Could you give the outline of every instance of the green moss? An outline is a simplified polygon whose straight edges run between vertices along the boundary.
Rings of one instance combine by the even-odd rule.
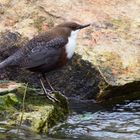
[[[36,132],[38,133],[41,132],[48,132],[48,129],[55,125],[58,122],[62,120],[67,116],[68,112],[68,103],[65,97],[58,92],[54,92],[54,96],[61,102],[55,103],[53,103],[49,101],[46,97],[47,96],[40,95],[38,94],[38,90],[36,90],[32,88],[27,88],[27,92],[26,94],[24,110],[22,112],[23,106],[23,102],[22,104],[23,97],[25,90],[25,85],[22,85],[15,90],[15,93],[10,93],[3,95],[0,96],[0,115],[2,115],[4,110],[6,111],[6,117],[9,123],[9,125],[19,125],[21,120],[21,116],[23,117],[22,122],[22,124],[27,125],[31,129]]]
[[[50,128],[56,124],[57,120],[61,120],[61,122],[63,118],[67,116],[64,114],[68,114],[69,112],[67,111],[69,111],[68,107],[68,103],[64,96],[60,93],[59,92],[55,92],[55,97],[62,102],[59,103],[54,105],[57,105],[55,106],[60,105],[56,108],[54,108],[52,113],[50,113],[48,119],[49,117],[48,123],[49,121],[48,126]]]
[[[13,107],[17,105],[18,103],[19,105],[19,101],[17,99],[16,95],[13,93],[9,93],[9,94],[1,96],[0,97],[0,109],[2,110],[9,107]]]

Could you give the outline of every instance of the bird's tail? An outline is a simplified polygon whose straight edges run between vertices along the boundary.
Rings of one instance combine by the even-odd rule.
[[[0,69],[2,69],[6,67],[7,67],[7,63],[4,61],[0,63]]]
[[[0,63],[0,69],[6,68],[6,67],[18,65],[23,55],[23,52],[18,51],[16,52],[12,55],[8,57],[8,58],[1,62]]]
[[[12,61],[12,60],[9,56],[8,58],[1,62],[0,63],[0,69],[3,69],[11,65]]]

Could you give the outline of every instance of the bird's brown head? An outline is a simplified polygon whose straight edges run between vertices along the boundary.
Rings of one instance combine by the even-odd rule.
[[[90,24],[86,24],[82,25],[75,22],[67,22],[57,25],[57,27],[61,27],[68,28],[72,31],[74,31],[82,29],[87,27],[91,25]]]
[[[83,29],[91,25],[89,24],[82,25],[74,22],[66,22],[58,25],[54,28],[56,32],[57,29],[57,35],[58,35],[64,38],[68,41],[66,45],[66,48],[67,58],[71,58],[73,56],[75,48],[76,48],[76,41],[79,30]]]

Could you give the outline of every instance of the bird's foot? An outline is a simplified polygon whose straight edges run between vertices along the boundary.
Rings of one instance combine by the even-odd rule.
[[[56,92],[52,87],[46,78],[45,78],[45,80],[49,85],[50,86],[50,89],[46,89],[43,82],[40,78],[41,85],[46,96],[50,101],[52,101],[52,102],[60,102],[58,99],[55,98],[52,93]],[[50,90],[51,89],[51,90]]]
[[[59,100],[54,97],[52,93],[56,92],[57,91],[52,91],[48,90],[50,91],[45,92],[46,97],[51,101],[54,102],[61,102]]]

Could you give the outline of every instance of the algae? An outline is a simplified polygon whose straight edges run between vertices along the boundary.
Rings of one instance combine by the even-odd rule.
[[[15,90],[12,90],[12,92],[0,96],[0,113],[1,117],[6,118],[8,125],[13,126],[17,126],[19,127],[21,119],[22,116],[22,125],[26,125],[30,129],[38,133],[41,132],[48,132],[49,128],[53,127],[56,123],[61,121],[64,120],[68,113],[68,103],[66,98],[58,92],[55,92],[53,93],[56,98],[61,102],[57,103],[53,103],[47,99],[45,95],[39,94],[37,90],[31,88],[27,88],[27,91],[25,99],[24,107],[24,111],[22,114],[22,110],[23,102],[22,103],[24,93],[25,91],[25,86],[24,84],[20,84],[22,85]],[[42,92],[41,89],[40,92]]]

